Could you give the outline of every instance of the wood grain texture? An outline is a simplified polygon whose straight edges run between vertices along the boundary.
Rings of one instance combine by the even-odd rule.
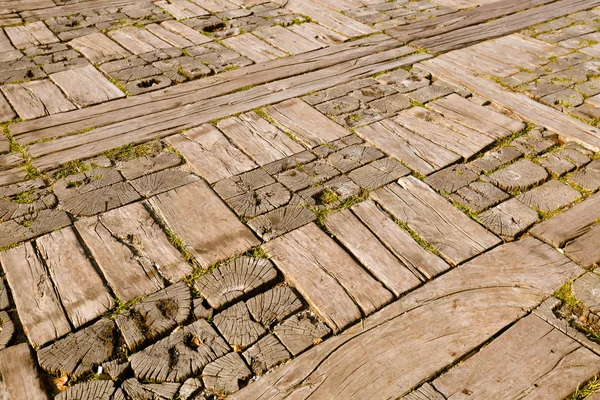
[[[319,23],[329,28],[346,36],[351,37],[361,36],[367,34],[375,33],[373,29],[342,14],[320,4],[313,0],[290,0],[285,6],[303,15],[306,15],[315,20],[319,21]]]
[[[71,99],[80,106],[87,106],[119,98],[125,97],[125,94],[109,81],[97,70],[93,66],[89,65],[84,67],[67,70],[50,75],[50,77],[67,95]]]
[[[23,328],[31,344],[35,347],[39,347],[48,342],[64,335],[71,330],[58,296],[52,284],[50,277],[31,244],[27,243],[15,248],[0,253],[0,263],[6,274],[6,279],[12,291],[13,299]]]
[[[292,289],[286,286],[279,286],[258,295],[250,299],[246,302],[248,309],[255,320],[268,327],[277,322],[280,322],[287,317],[292,314],[299,311],[303,307],[302,302]]]
[[[255,374],[261,375],[277,365],[286,361],[290,358],[290,354],[288,351],[274,335],[270,334],[261,339],[254,345],[244,352],[243,356]]]
[[[534,227],[530,232],[535,236],[551,244],[556,247],[563,247],[565,243],[584,234],[590,230],[600,216],[600,193],[597,193],[568,210],[549,219]]]
[[[206,267],[216,262],[244,252],[260,243],[249,229],[243,225],[210,188],[204,181],[198,181],[152,198],[148,201],[166,223],[185,243],[187,248],[196,258],[202,266]]]
[[[58,394],[55,398],[57,400],[76,400],[80,399],[99,400],[110,400],[116,389],[113,382],[102,380],[97,381],[84,382],[73,385],[63,392]]]
[[[438,373],[441,368],[454,362],[486,341],[494,334],[539,304],[566,280],[581,273],[581,269],[557,252],[532,237],[501,246],[451,271],[410,294],[348,330],[345,334],[329,339],[290,362],[231,396],[232,399],[282,399],[291,397],[301,399],[321,397],[331,399],[393,398],[407,394],[414,386]],[[491,267],[496,273],[490,274]]]
[[[586,233],[569,243],[564,249],[566,255],[568,256],[580,265],[586,268],[592,267],[595,264],[600,262],[600,250],[598,246],[600,239],[600,224],[596,224]]]
[[[41,258],[45,262],[50,276],[55,285],[60,300],[73,326],[77,328],[111,309],[115,304],[101,277],[96,271],[79,242],[72,228],[66,228],[38,238],[36,242]]]
[[[10,347],[0,351],[0,378],[3,383],[0,389],[0,395],[4,396],[8,399],[47,400],[49,399],[37,370],[35,361],[29,347],[25,342],[20,344]]]
[[[407,223],[409,227],[419,234],[436,248],[447,261],[454,265],[465,261],[498,244],[500,240],[457,209],[425,184],[413,177],[404,177],[399,180],[397,184],[391,184],[374,192],[371,197],[398,219]]]
[[[260,324],[252,320],[246,304],[242,302],[238,302],[232,306],[222,311],[214,317],[214,323],[217,329],[234,350],[239,352],[256,342],[260,337],[267,333],[264,327]]]
[[[392,294],[385,289],[382,284],[375,280],[331,239],[314,224],[310,224],[267,243],[264,248],[292,286],[296,288],[313,308],[336,333],[361,317],[361,311],[368,315],[392,299]]]
[[[202,377],[205,385],[208,390],[218,393],[222,395],[226,395],[240,390],[240,382],[246,381],[253,375],[246,365],[239,354],[234,353],[230,353],[217,359],[206,366],[202,373]]]
[[[593,376],[600,366],[600,357],[581,345],[535,315],[530,315],[521,320],[486,347],[467,361],[454,368],[434,381],[433,385],[449,399],[466,398],[465,394],[488,399],[516,399],[528,396],[549,399],[563,399],[577,389],[579,385]],[[535,363],[530,363],[535,358]]]
[[[32,119],[52,114],[61,113],[67,111],[76,109],[76,106],[71,103],[63,94],[57,86],[48,80],[42,80],[11,84],[3,86],[2,90],[20,117],[24,119]]]

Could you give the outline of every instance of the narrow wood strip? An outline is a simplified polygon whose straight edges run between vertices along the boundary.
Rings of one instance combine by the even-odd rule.
[[[465,87],[469,90],[495,102],[503,107],[508,109],[521,118],[542,126],[556,133],[566,141],[575,141],[595,151],[600,150],[600,129],[593,127],[567,115],[558,110],[544,105],[522,94],[507,91],[498,84],[490,80],[476,76],[469,70],[472,66],[460,64],[457,59],[449,60],[445,55],[422,63],[423,67],[434,75],[447,81]],[[460,57],[460,51],[454,53]]]
[[[166,136],[172,133],[197,126],[203,123],[237,113],[248,111],[254,108],[296,97],[301,95],[365,77],[386,70],[412,64],[431,57],[425,54],[418,54],[398,59],[398,55],[406,51],[401,48],[380,53],[358,60],[345,63],[326,69],[275,83],[271,86],[265,85],[245,91],[223,96],[217,100],[205,101],[148,116],[135,119],[85,133],[56,140],[52,142],[40,143],[30,146],[29,151],[37,156],[48,155],[33,162],[39,169],[46,170],[68,161],[88,157],[116,147],[132,143],[140,143],[154,138]]]
[[[455,30],[432,37],[415,41],[414,45],[425,48],[436,54],[456,49],[486,40],[510,34],[526,28],[532,25],[563,16],[571,13],[592,8],[600,4],[600,0],[560,0],[553,3],[544,5],[490,21],[479,25],[471,26]]]
[[[62,16],[80,13],[84,11],[88,11],[100,8],[121,7],[130,4],[137,3],[140,8],[153,2],[146,0],[139,1],[137,0],[89,0],[73,4],[70,4],[58,7],[53,4],[45,8],[24,11],[20,14],[26,21],[43,20],[51,17]],[[20,1],[16,1],[13,3],[21,3]]]
[[[387,31],[387,33],[405,43],[418,39],[422,39],[439,35],[469,26],[479,24],[494,18],[524,10],[534,7],[554,2],[556,0],[501,0],[474,8],[440,16],[393,28]]]
[[[186,83],[146,94],[95,106],[49,118],[41,118],[34,121],[15,124],[11,126],[11,132],[20,144],[24,144],[46,138],[57,137],[57,129],[60,125],[60,136],[74,133],[82,130],[106,125],[150,114],[210,98],[220,96],[250,85],[258,85],[267,82],[313,71],[340,63],[397,47],[399,43],[385,35],[376,35],[364,39],[342,44],[306,54],[285,58],[246,67],[241,69],[225,72],[216,76]]]

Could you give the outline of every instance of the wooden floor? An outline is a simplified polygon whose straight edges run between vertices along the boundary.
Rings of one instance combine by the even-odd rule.
[[[600,399],[600,145],[600,0],[0,0],[0,383],[0,399],[29,400],[371,399]]]

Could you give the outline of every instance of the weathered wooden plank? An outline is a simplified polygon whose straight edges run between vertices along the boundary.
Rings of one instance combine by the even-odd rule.
[[[41,80],[12,84],[3,86],[2,90],[20,117],[24,119],[31,119],[76,109],[77,107],[70,102],[63,94],[57,86],[48,80]]]
[[[373,312],[391,300],[392,295],[380,283],[376,281],[365,271],[330,238],[314,224],[310,224],[267,243],[264,247],[286,278],[304,297],[314,309],[334,331],[338,332],[361,317],[361,310],[366,314]]]
[[[0,123],[9,121],[17,116],[17,115],[12,109],[9,103],[4,95],[0,94]],[[1,151],[8,151],[7,144],[9,142],[2,140],[3,144],[0,144]]]
[[[355,205],[352,209],[354,213],[379,239],[392,253],[398,259],[408,268],[413,271],[418,271],[420,275],[426,279],[429,279],[449,269],[449,265],[439,257],[426,250],[422,247],[405,231],[390,218],[390,216],[378,208],[374,202],[370,201],[366,201]]]
[[[493,139],[479,132],[445,118],[440,114],[435,113],[421,107],[414,107],[410,109],[400,112],[398,116],[394,118],[395,122],[444,147],[460,155],[466,159],[470,158],[494,142]]]
[[[473,66],[458,63],[456,56],[452,61],[444,56],[422,63],[423,67],[434,75],[455,84],[465,87],[469,90],[493,101],[505,108],[509,109],[516,115],[524,119],[545,127],[556,134],[565,141],[574,141],[596,151],[600,149],[600,130],[562,113],[562,112],[551,107],[546,106],[522,94],[506,91],[498,84],[487,79],[476,76],[468,70]],[[456,54],[460,59],[460,50]]]
[[[374,33],[375,30],[365,25],[329,8],[319,4],[312,0],[291,0],[286,4],[286,8],[289,8],[299,13],[310,17],[325,26],[348,37],[354,37]]]
[[[86,106],[95,104],[114,99],[125,97],[125,94],[104,77],[101,73],[92,66],[88,65],[83,67],[67,70],[50,75],[51,79],[66,93],[68,97],[81,106]]]
[[[210,15],[211,14],[207,11],[188,0],[178,0],[174,1],[159,1],[154,3],[163,9],[173,16],[178,20],[202,16]]]
[[[185,243],[187,248],[197,259],[202,266],[206,267],[220,260],[226,259],[236,254],[242,253],[259,244],[259,242],[249,229],[245,227],[204,181],[198,181],[152,198],[148,201],[166,223]]]
[[[317,44],[321,47],[326,47],[344,42],[348,39],[347,37],[316,23],[309,22],[311,23],[305,23],[298,25],[290,25],[287,29]]]
[[[0,311],[0,350],[4,349],[8,344],[11,340],[13,336],[15,331],[14,324],[11,319],[8,313],[4,311]],[[0,391],[1,394],[1,388]]]
[[[0,248],[39,236],[70,225],[72,223],[66,212],[57,210],[41,210],[41,211],[23,216],[17,219],[8,221],[0,224]],[[14,174],[14,170],[10,170],[6,173]]]
[[[80,13],[86,11],[111,7],[117,7],[131,4],[131,0],[89,0],[81,2],[63,5],[64,6],[48,6],[41,8],[36,7],[36,8],[27,9],[20,14],[27,20],[36,20],[45,19],[56,16],[62,16]],[[16,2],[14,3],[22,3],[20,1]],[[146,4],[150,3],[148,0]]]
[[[479,215],[479,221],[491,231],[500,236],[506,238],[513,238],[525,231],[536,222],[538,221],[539,217],[537,212],[528,207],[516,198],[511,199],[501,203]]]
[[[190,41],[186,38],[176,33],[171,31],[160,25],[156,24],[148,24],[145,28],[150,32],[160,39],[169,44],[175,47],[183,48],[195,45]]]
[[[209,37],[191,28],[184,24],[177,21],[170,20],[160,23],[161,26],[184,37],[196,45],[203,44],[212,41]]]
[[[348,135],[349,132],[313,108],[301,99],[290,99],[278,104],[267,107],[267,111],[277,124],[283,128],[293,133],[301,143],[310,148],[320,144],[338,139]]]
[[[318,49],[320,49],[322,46],[278,25],[256,30],[252,33],[274,46],[279,48],[284,51],[291,54],[299,54]]]
[[[35,361],[27,343],[21,343],[21,344],[10,347],[0,351],[0,379],[3,383],[0,387],[0,395],[8,399],[48,400],[48,396],[44,388],[44,385],[37,370]]]
[[[323,71],[319,71],[276,82],[223,96],[217,101],[203,101],[187,107],[179,107],[146,117],[118,123],[111,127],[103,127],[78,135],[66,137],[50,142],[33,144],[29,149],[33,154],[34,150],[39,154],[47,153],[47,157],[41,158],[33,163],[43,170],[72,159],[76,159],[97,154],[105,150],[127,144],[144,142],[151,139],[168,135],[213,120],[304,94],[309,92],[367,76],[377,72],[410,64],[432,56],[425,54],[416,54],[408,57],[398,58],[407,51],[404,47],[377,54],[356,62],[344,63]],[[347,71],[340,74],[340,69]],[[357,63],[364,66],[357,67]]]
[[[485,342],[493,335],[537,305],[554,292],[566,280],[581,273],[581,269],[559,253],[532,237],[497,248],[425,285],[348,330],[344,334],[327,340],[235,394],[230,398],[259,400],[293,398],[300,399],[324,397],[332,399],[396,398],[408,393],[413,387],[439,373],[442,368],[455,362]]]
[[[406,175],[410,174],[410,170],[394,159],[389,157],[386,157],[349,172],[348,177],[360,186],[368,190],[373,190],[398,179]]]
[[[581,193],[567,185],[556,180],[551,180],[516,197],[517,199],[531,207],[538,209],[544,212],[549,212],[568,205],[581,197]]]
[[[170,44],[160,39],[148,31],[142,28],[132,27],[126,27],[121,29],[108,32],[109,36],[126,49],[135,54],[139,54],[156,50],[172,47]]]
[[[138,193],[145,197],[149,197],[180,187],[200,179],[199,177],[186,171],[171,169],[169,170],[165,170],[143,176],[132,181],[131,184]]]
[[[447,149],[432,142],[425,138],[411,132],[390,120],[383,120],[370,125],[359,128],[356,132],[360,136],[404,163],[411,168],[422,174],[427,175],[432,173],[460,160],[460,156]]]
[[[100,216],[80,219],[75,225],[77,230],[94,258],[110,286],[122,301],[127,301],[137,297],[150,294],[165,287],[156,267],[164,268],[168,271],[170,266],[177,268],[186,267],[180,256],[167,242],[165,247],[166,238],[158,236],[158,229],[140,203],[122,209],[118,209]],[[144,232],[144,228],[150,228],[149,233]],[[157,240],[155,244],[151,239]]]
[[[390,29],[388,33],[393,36],[406,43],[410,42],[416,39],[431,37],[439,35],[472,25],[476,25],[489,20],[533,7],[553,2],[554,0],[503,0],[485,4],[478,7],[419,21]]]
[[[255,374],[261,375],[277,365],[286,361],[290,358],[290,354],[288,351],[274,335],[267,335],[243,353],[243,356]]]
[[[591,267],[595,264],[600,262],[600,249],[598,245],[600,242],[600,224],[596,224],[586,233],[577,238],[571,242],[564,248],[565,254],[582,266],[587,268]]]
[[[286,56],[288,54],[272,46],[250,33],[246,33],[223,40],[223,43],[240,54],[256,62],[263,62]]]
[[[304,148],[279,129],[262,118],[254,112],[249,112],[236,117],[228,118],[219,122],[216,126],[239,147],[247,154],[248,154],[261,166],[269,163],[303,151]]]
[[[433,381],[433,385],[449,399],[461,397],[465,394],[488,399],[515,399],[527,396],[549,399],[563,399],[594,375],[600,366],[600,357],[581,345],[535,315],[530,315],[521,320],[470,359]],[[530,362],[535,359],[535,363]]]
[[[421,39],[414,42],[415,45],[424,47],[435,53],[440,53],[464,47],[488,39],[494,38],[516,32],[532,25],[559,17],[564,15],[591,8],[600,4],[600,0],[561,0],[554,3],[543,5],[477,25],[458,29],[429,38]]]
[[[301,227],[316,220],[316,215],[307,208],[295,205],[284,206],[261,216],[252,219],[247,223],[257,235],[261,237],[264,241],[268,241],[276,237]]]
[[[59,42],[59,40],[46,26],[43,22],[39,21],[31,24],[4,28],[5,32],[12,42],[15,47],[20,50],[35,46],[36,46]]]
[[[398,44],[384,35],[376,35],[371,37],[310,53],[277,60],[268,63],[225,72],[214,77],[185,83],[172,88],[162,90],[87,109],[52,119],[45,119],[44,123],[13,125],[12,132],[17,135],[29,132],[36,132],[34,141],[43,138],[45,133],[36,131],[59,126],[66,130],[65,134],[96,126],[100,126],[148,114],[148,111],[156,112],[170,108],[178,104],[182,105],[208,98],[218,96],[249,85],[254,85],[312,71],[366,55],[392,48]],[[147,108],[152,104],[151,109]]]
[[[30,343],[35,347],[39,347],[50,341],[66,334],[71,330],[58,296],[53,287],[50,277],[31,244],[27,243],[15,248],[0,253],[0,263],[6,274],[6,278],[11,289],[13,297],[21,323]]]
[[[524,129],[526,123],[511,118],[485,107],[477,105],[456,94],[451,95],[435,101],[428,105],[430,108],[446,117],[483,133],[497,140],[511,135]]]
[[[81,53],[94,64],[99,64],[128,57],[131,54],[100,32],[72,39],[69,43],[69,45]]]
[[[114,301],[106,288],[102,280],[87,257],[84,250],[80,245],[72,228],[66,228],[38,238],[36,242],[41,258],[45,262],[50,276],[55,285],[58,296],[73,326],[77,328],[111,309],[114,305]]]
[[[50,0],[3,0],[0,4],[0,14],[5,14],[31,10],[47,8],[51,8],[56,6],[54,2]]]
[[[454,265],[461,263],[500,243],[500,239],[487,231],[453,206],[442,197],[416,178],[409,176],[400,179],[397,184],[392,184],[373,192],[373,199],[400,220],[406,222],[409,227],[418,233],[438,250],[445,259]]]
[[[222,179],[248,171],[256,167],[256,164],[239,150],[233,146],[221,132],[212,125],[204,125],[190,130],[182,134],[169,137],[167,141],[179,151],[181,152],[188,162],[196,172],[210,183],[214,183]]]
[[[376,277],[390,290],[397,296],[419,285],[424,277],[410,265],[405,265],[398,259],[377,238],[374,234],[370,232],[349,209],[332,214],[326,219],[325,223],[329,231]]]
[[[597,193],[566,211],[549,219],[534,227],[530,232],[535,236],[556,247],[563,247],[565,243],[582,235],[588,232],[600,217],[600,193]]]

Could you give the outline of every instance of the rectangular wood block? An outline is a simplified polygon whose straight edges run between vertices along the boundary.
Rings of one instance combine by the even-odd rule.
[[[57,294],[54,289],[50,277],[31,244],[26,243],[14,248],[0,253],[0,263],[5,273],[24,330],[31,344],[37,348],[52,340],[56,339],[70,332],[71,328],[64,312]]]
[[[186,247],[196,258],[202,267],[206,267],[237,254],[241,254],[260,243],[247,227],[243,225],[235,215],[221,200],[204,181],[198,181],[167,192],[150,199],[150,203],[171,230],[182,239]]]
[[[312,223],[267,243],[264,247],[286,278],[307,300],[311,306],[336,333],[362,317],[361,311],[367,315],[380,308],[392,299],[392,294],[385,289],[382,284],[374,279],[328,236]]]
[[[436,193],[427,185],[416,178],[410,176],[399,179],[398,183],[391,184],[374,192],[372,197],[388,211],[400,220],[406,222],[408,226],[436,248],[446,260],[454,265],[459,264],[479,254],[501,242],[501,240],[457,209],[441,196]]]
[[[114,301],[106,288],[102,279],[98,274],[82,248],[72,228],[68,227],[36,239],[38,250],[48,269],[50,276],[54,282],[60,299],[72,324],[77,328],[111,309],[114,305]]]
[[[50,77],[67,95],[71,99],[76,103],[82,106],[86,106],[99,103],[113,99],[125,97],[125,94],[114,85],[97,70],[92,65],[64,71],[50,75]]]
[[[21,343],[21,344],[9,347],[0,351],[0,398],[10,400],[17,400],[21,399],[34,400],[48,400],[48,395],[44,389],[44,385],[40,378],[34,358],[30,349],[27,343]]]

